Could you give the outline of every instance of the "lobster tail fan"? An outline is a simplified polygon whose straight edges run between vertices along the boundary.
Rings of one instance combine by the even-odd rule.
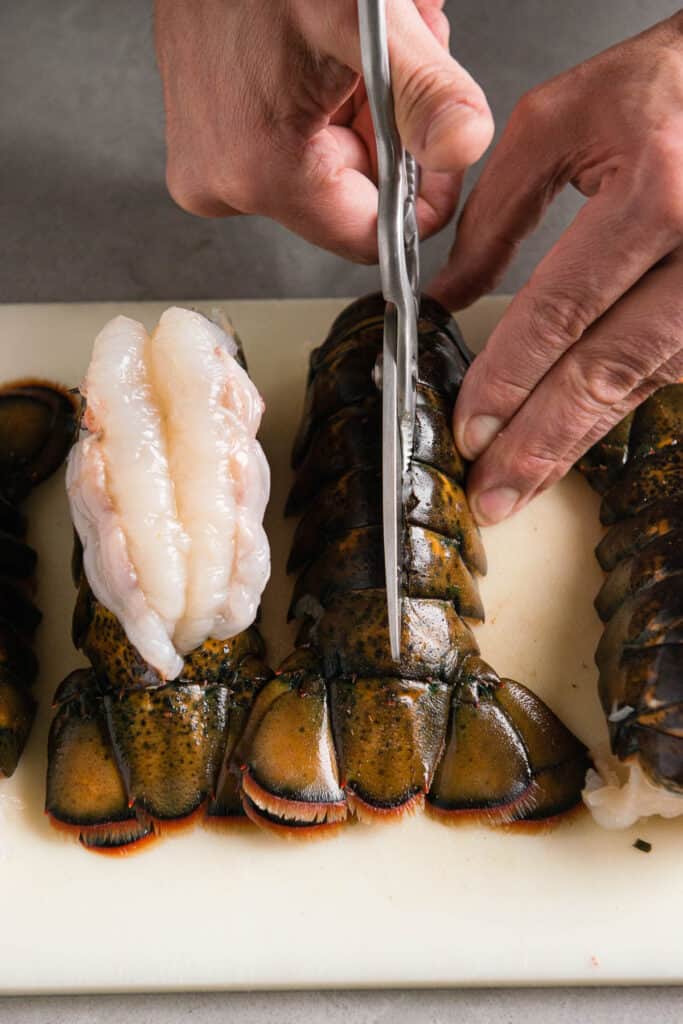
[[[325,686],[315,656],[305,648],[299,650],[284,663],[279,674],[266,685],[256,699],[245,733],[236,750],[234,760],[241,774],[243,807],[248,817],[263,827],[285,834],[307,835],[315,828],[330,828],[345,820],[347,813],[345,794],[341,787],[331,726],[329,703]]]
[[[537,696],[519,683],[498,677],[486,664],[476,657],[468,667],[467,679],[454,695],[445,749],[428,797],[428,807],[431,813],[455,823],[464,819],[481,819],[490,824],[508,824],[519,820],[535,821],[556,817],[575,806],[589,764],[585,748]]]
[[[99,852],[116,852],[140,843],[153,835],[152,826],[131,808],[115,758],[95,680],[91,670],[79,669],[70,674],[60,686],[55,697],[57,711],[51,726],[48,743],[49,770],[47,777],[46,812],[56,826],[76,833],[84,846]]]
[[[450,702],[450,688],[445,685],[397,677],[341,679],[331,684],[331,696],[342,777],[350,809],[362,820],[387,819],[420,808],[429,789],[443,747]]]
[[[294,480],[286,511],[300,516],[287,568],[298,573],[288,615],[300,621],[296,650],[261,694],[237,753],[247,814],[259,823],[292,834],[308,834],[352,814],[364,820],[389,820],[424,806],[448,818],[473,811],[492,822],[553,816],[578,802],[586,764],[585,751],[540,701],[515,683],[504,683],[480,660],[472,626],[485,618],[476,578],[486,571],[486,556],[465,493],[466,465],[452,442],[451,411],[466,369],[457,326],[444,308],[425,298],[420,309],[415,439],[403,495],[401,658],[397,665],[391,657],[388,632],[381,512],[381,405],[378,358],[382,349],[384,302],[378,294],[356,301],[337,318],[325,342],[311,356],[303,418],[293,449]]]

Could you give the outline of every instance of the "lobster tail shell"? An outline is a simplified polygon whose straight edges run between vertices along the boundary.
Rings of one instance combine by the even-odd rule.
[[[466,369],[458,344],[458,327],[444,309],[425,297],[420,307],[417,403],[415,444],[403,500],[402,627],[400,664],[390,658],[384,574],[381,503],[381,401],[378,387],[385,301],[375,294],[352,304],[335,322],[326,341],[311,355],[304,413],[293,451],[294,479],[286,512],[300,515],[288,567],[298,572],[289,613],[301,621],[296,650],[260,695],[238,751],[247,815],[265,827],[296,836],[337,826],[350,812],[363,819],[388,819],[428,804],[433,813],[453,819],[474,814],[492,822],[551,817],[578,803],[587,764],[585,750],[540,701],[518,684],[502,680],[481,661],[471,625],[484,617],[475,577],[486,570],[485,553],[464,492],[466,467],[453,442],[450,423],[453,404]]]
[[[255,626],[225,641],[207,640],[187,656],[179,678],[168,684],[140,656],[127,639],[117,619],[95,599],[83,575],[74,614],[74,638],[90,660],[93,669],[74,672],[61,685],[54,700],[58,707],[50,733],[46,811],[55,823],[74,830],[85,847],[102,852],[124,851],[204,812],[214,819],[243,815],[229,763],[257,692],[272,675],[262,659],[265,646]]]
[[[500,680],[481,662],[487,684],[482,687],[463,686],[452,702],[451,720],[445,753],[428,797],[430,809],[441,816],[473,815],[494,824],[508,824],[518,820],[541,820],[558,815],[574,807],[586,773],[585,749],[562,725],[556,717],[531,691],[511,680]]]
[[[20,381],[0,388],[0,776],[12,776],[29,735],[36,707],[30,688],[37,674],[38,664],[31,647],[32,636],[42,617],[32,600],[37,558],[36,553],[24,540],[26,523],[17,505],[39,484],[54,472],[63,462],[76,430],[76,405],[70,396],[58,387],[38,381]]]
[[[76,535],[71,569],[77,593],[72,623],[72,641],[87,657],[92,668],[74,672],[58,687],[49,741],[46,810],[54,824],[74,832],[86,848],[98,852],[125,852],[203,814],[215,821],[244,815],[239,794],[239,776],[232,771],[232,757],[257,692],[273,675],[264,661],[264,643],[255,625],[226,640],[208,639],[185,656],[179,676],[169,683],[134,647],[117,617],[95,598],[84,571],[82,546]],[[243,353],[236,337],[238,362],[244,367]]]
[[[579,463],[580,470],[590,463],[589,480],[595,484],[595,472],[602,483],[601,520],[610,527],[595,553],[608,574],[595,605],[606,626],[595,657],[600,671],[599,693],[609,724],[613,753],[622,760],[636,760],[652,783],[672,792],[683,793],[683,518],[683,383],[660,388]],[[619,435],[621,455],[618,466],[611,466],[614,433]]]
[[[66,828],[78,831],[84,844],[95,850],[109,850],[128,847],[152,837],[151,825],[142,819],[130,805],[119,769],[116,763],[103,705],[92,670],[81,669],[74,672],[62,683],[55,697],[58,709],[51,726],[48,744],[49,771],[47,777],[46,811],[54,822]]]

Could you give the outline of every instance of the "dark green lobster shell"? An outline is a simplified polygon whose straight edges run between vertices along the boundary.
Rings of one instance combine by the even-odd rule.
[[[254,627],[225,644],[208,641],[187,657],[181,676],[170,684],[159,678],[129,643],[116,619],[95,600],[75,558],[78,593],[73,637],[93,667],[75,672],[59,687],[49,749],[47,810],[56,822],[77,829],[84,845],[97,850],[124,849],[205,807],[216,820],[245,813],[262,827],[297,836],[340,825],[351,812],[368,817],[394,816],[427,801],[434,813],[450,817],[477,815],[493,822],[550,818],[577,804],[587,764],[585,750],[538,698],[516,682],[501,679],[480,658],[470,623],[484,619],[475,577],[486,569],[483,547],[464,494],[465,466],[453,444],[450,428],[451,409],[466,368],[455,343],[457,326],[441,307],[427,299],[422,302],[416,440],[404,502],[404,605],[401,665],[389,658],[381,535],[379,394],[373,374],[382,336],[383,303],[375,295],[353,304],[338,317],[325,343],[312,354],[305,415],[294,449],[296,476],[287,509],[301,515],[288,565],[298,572],[289,614],[300,621],[299,645],[274,677],[263,664],[260,638]]]
[[[38,663],[31,647],[31,638],[42,616],[33,602],[34,579],[37,559],[35,551],[25,541],[26,522],[18,504],[37,486],[62,464],[76,429],[76,405],[72,397],[59,387],[40,381],[27,380],[4,385],[0,390],[0,776],[12,776],[31,729],[36,707],[30,688],[38,672]]]
[[[456,344],[459,328],[436,302],[424,297],[420,309],[416,441],[403,503],[403,610],[400,666],[391,660],[388,641],[381,518],[381,400],[374,373],[382,342],[384,302],[375,294],[352,304],[337,318],[326,341],[311,356],[305,410],[292,455],[296,475],[287,504],[287,513],[300,515],[288,567],[298,573],[289,614],[301,622],[297,649],[259,694],[246,731],[237,749],[246,812],[260,825],[294,834],[337,825],[352,811],[361,817],[393,816],[425,803],[436,814],[454,818],[475,814],[493,823],[553,817],[578,803],[587,763],[584,749],[539,699],[518,683],[501,679],[481,660],[470,624],[484,619],[475,576],[486,571],[485,553],[464,492],[466,468],[454,445],[450,425],[453,404],[467,367]]]
[[[56,711],[49,736],[46,811],[56,824],[75,830],[84,846],[99,851],[121,850],[148,839],[202,811],[212,818],[242,816],[236,777],[228,769],[234,747],[243,729],[256,692],[272,674],[263,661],[263,642],[255,626],[226,641],[208,640],[187,657],[179,678],[166,683],[145,663],[129,642],[115,617],[97,602],[82,579],[75,618],[81,646],[91,660],[92,668],[76,670],[61,684],[55,696]]]
[[[622,760],[636,758],[651,781],[670,791],[683,794],[683,383],[661,388],[615,428],[580,461],[579,467],[602,496],[601,519],[608,529],[595,554],[608,576],[594,603],[606,627],[596,653],[600,698],[608,721],[613,752]]]

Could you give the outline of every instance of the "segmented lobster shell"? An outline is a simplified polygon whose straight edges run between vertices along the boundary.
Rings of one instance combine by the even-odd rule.
[[[29,380],[6,384],[0,390],[0,776],[11,776],[15,770],[31,729],[36,707],[30,688],[38,672],[38,663],[31,646],[33,634],[41,619],[41,613],[32,601],[37,559],[36,553],[25,541],[26,523],[18,505],[38,485],[53,473],[63,462],[75,432],[76,420],[75,401],[61,388],[44,382]]]
[[[467,366],[456,343],[459,328],[443,308],[425,296],[420,307],[416,437],[403,503],[403,615],[400,665],[391,660],[388,637],[381,518],[381,399],[377,378],[383,331],[384,301],[376,294],[353,303],[336,319],[325,342],[311,354],[304,412],[293,450],[294,479],[286,512],[300,515],[288,567],[298,573],[289,612],[301,622],[297,649],[260,694],[238,751],[246,813],[264,827],[300,834],[337,825],[352,811],[364,818],[398,815],[427,801],[433,812],[446,815],[476,814],[494,822],[556,815],[578,802],[586,766],[585,751],[538,698],[517,683],[501,679],[480,658],[471,624],[484,619],[475,576],[486,569],[484,549],[465,496],[466,465],[452,442],[451,411]]]
[[[85,574],[80,541],[75,537],[72,572],[77,594],[72,623],[72,641],[88,658],[91,668],[74,670],[58,687],[54,700],[56,711],[49,734],[46,809],[53,823],[76,833],[84,847],[99,852],[123,852],[201,814],[215,820],[243,817],[238,778],[230,769],[232,755],[257,692],[272,675],[264,660],[264,641],[255,625],[226,640],[208,639],[186,656],[179,676],[169,683],[137,652],[115,615],[95,598]],[[243,353],[238,343],[237,359],[245,369]]]
[[[613,752],[622,760],[635,757],[652,782],[673,792],[683,793],[683,384],[673,384],[656,392],[598,443],[578,465],[602,496],[601,521],[609,527],[595,554],[608,576],[594,603],[606,627],[595,656],[600,673],[599,694],[608,721]]]

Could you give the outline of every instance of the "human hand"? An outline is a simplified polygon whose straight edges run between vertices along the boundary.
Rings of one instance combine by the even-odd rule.
[[[314,243],[359,262],[377,260],[377,204],[375,139],[363,84],[355,0],[156,0],[156,42],[167,116],[167,184],[172,196],[183,209],[208,217],[256,212],[273,218]],[[484,95],[468,73],[448,54],[448,23],[441,10],[443,0],[392,0],[388,5],[388,37],[398,127],[404,142],[424,168],[416,214],[423,238],[443,227],[455,209],[463,170],[480,156],[492,138],[493,123]]]
[[[517,294],[466,377],[454,413],[455,437],[462,452],[475,461],[468,484],[475,517],[483,524],[500,521],[564,475],[582,453],[651,392],[683,375],[683,13],[678,14],[535,89],[521,100],[465,206],[448,264],[429,291],[454,308],[464,307],[496,284],[521,241],[538,223],[554,196],[569,182],[589,198],[571,226],[540,263],[525,287]]]

